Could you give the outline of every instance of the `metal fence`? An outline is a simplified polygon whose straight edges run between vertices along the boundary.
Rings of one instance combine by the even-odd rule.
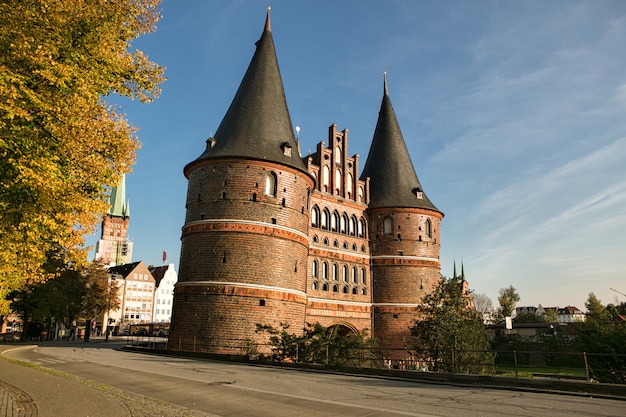
[[[308,350],[305,358],[299,346],[276,346],[256,343],[247,339],[233,340],[231,345],[213,346],[203,339],[197,338],[178,338],[169,341],[167,337],[145,336],[128,336],[127,345],[154,349],[167,349],[174,351],[217,354],[233,356],[239,359],[247,360],[313,364],[336,367],[391,369],[413,372],[447,372],[513,376],[517,378],[543,378],[566,379],[595,382],[626,384],[626,354],[608,354],[581,352],[558,352],[535,350],[506,350],[474,351],[458,349],[450,349],[440,354],[437,359],[421,359],[409,348],[353,348],[338,351],[331,346],[319,349],[313,354]]]

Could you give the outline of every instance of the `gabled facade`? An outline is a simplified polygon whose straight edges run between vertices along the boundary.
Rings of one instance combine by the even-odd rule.
[[[188,181],[185,223],[183,227],[179,280],[175,288],[169,349],[240,355],[252,341],[263,352],[267,341],[256,330],[256,324],[278,326],[286,323],[294,333],[301,332],[306,323],[318,322],[326,326],[337,326],[342,333],[368,331],[380,341],[388,356],[402,355],[422,297],[432,291],[439,282],[440,223],[443,215],[427,197],[416,175],[388,94],[386,78],[378,121],[365,167],[359,177],[359,155],[349,155],[347,130],[338,130],[334,124],[329,127],[327,142],[320,142],[312,155],[301,158],[288,111],[272,37],[268,12],[264,29],[249,67],[233,100],[215,135],[207,140],[206,150],[183,169]]]
[[[158,323],[170,322],[174,290],[174,287],[178,280],[177,274],[175,270],[174,264],[170,264],[157,267],[150,267],[148,268],[155,280],[155,291],[153,317],[153,322],[160,322]]]
[[[153,322],[153,306],[155,294],[155,280],[147,267],[143,261],[131,263],[108,268],[108,272],[111,283],[119,288],[120,308],[121,309],[109,312],[109,320],[107,320],[108,325],[111,330],[121,330],[129,325],[134,324]]]

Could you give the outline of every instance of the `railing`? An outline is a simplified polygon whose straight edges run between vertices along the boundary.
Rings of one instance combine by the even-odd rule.
[[[175,351],[218,354],[235,356],[241,359],[259,360],[288,363],[304,363],[340,367],[386,369],[415,372],[446,372],[476,374],[500,375],[518,378],[544,378],[622,384],[626,384],[626,354],[607,354],[580,352],[553,352],[533,350],[508,350],[486,351],[450,349],[442,353],[439,360],[420,359],[408,348],[351,348],[340,352],[328,345],[312,353],[309,349],[305,354],[299,346],[274,346],[256,343],[248,339],[232,340],[229,345],[214,345],[205,339],[179,337],[168,341],[168,337],[142,336],[128,336],[127,345]]]

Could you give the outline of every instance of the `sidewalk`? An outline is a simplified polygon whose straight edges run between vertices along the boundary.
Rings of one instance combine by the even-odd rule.
[[[10,362],[2,357],[0,361],[0,417],[50,417],[73,416],[103,417],[118,416],[131,416],[128,407],[116,400],[114,396],[78,381],[63,376],[59,376]],[[19,346],[0,346],[0,351],[4,351]]]
[[[76,377],[14,363],[4,357],[3,353],[11,349],[32,347],[35,345],[19,344],[0,344],[0,417],[156,417],[204,417],[208,414],[173,405],[154,399]],[[94,338],[93,343],[104,342],[104,338]],[[82,341],[68,343],[82,344]]]

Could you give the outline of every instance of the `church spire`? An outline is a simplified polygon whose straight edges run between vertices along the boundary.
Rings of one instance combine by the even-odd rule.
[[[401,207],[420,208],[439,211],[430,201],[424,192],[418,179],[403,137],[393,108],[388,93],[387,80],[385,71],[384,76],[384,92],[377,123],[368,156],[360,179],[365,180],[370,176],[370,208],[385,207]]]
[[[129,217],[129,205],[126,200],[125,193],[125,174],[123,174],[119,183],[117,186],[112,188],[110,198],[110,207],[107,213],[113,216],[124,217]]]
[[[307,172],[306,166],[297,151],[297,143],[288,109],[271,30],[269,10],[268,6],[264,29],[260,39],[256,44],[256,50],[237,92],[228,110],[214,136],[207,141],[207,149],[197,160],[188,165],[184,172],[192,165],[201,160],[223,158],[240,158],[261,160],[283,164]]]
[[[268,4],[267,11],[267,12],[265,24],[265,31],[271,32],[270,16],[270,12],[271,8]]]

